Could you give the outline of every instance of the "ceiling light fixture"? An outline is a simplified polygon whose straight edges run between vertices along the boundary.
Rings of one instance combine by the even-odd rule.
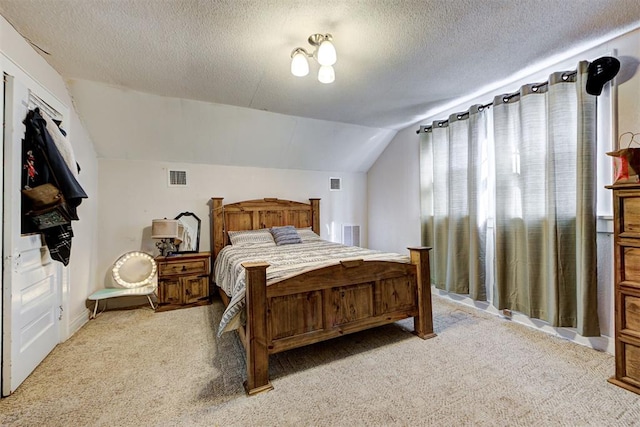
[[[303,48],[298,47],[293,50],[291,54],[291,73],[295,76],[301,77],[306,76],[309,72],[309,64],[307,58],[312,57],[320,64],[318,75],[318,80],[323,83],[331,83],[335,81],[335,72],[333,66],[337,60],[337,55],[336,50],[332,42],[332,38],[331,34],[313,34],[308,39],[309,44],[316,48],[313,53],[309,53]]]

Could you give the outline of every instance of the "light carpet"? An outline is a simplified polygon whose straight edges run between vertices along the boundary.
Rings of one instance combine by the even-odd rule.
[[[409,320],[271,356],[271,377],[274,390],[248,398],[241,384],[245,376],[243,349],[235,333],[227,333],[217,340],[214,335],[224,307],[218,300],[213,305],[156,313],[147,308],[105,312],[56,348],[12,396],[0,401],[0,424],[11,426],[261,426],[272,425],[295,426],[423,425],[436,426],[592,426],[640,425],[640,397],[605,381],[614,373],[614,357],[441,298],[434,296],[434,320],[437,338],[422,340],[409,333],[413,323]]]

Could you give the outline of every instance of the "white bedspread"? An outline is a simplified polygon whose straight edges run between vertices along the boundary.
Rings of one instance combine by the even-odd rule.
[[[269,263],[267,270],[267,285],[275,281],[290,277],[305,271],[336,264],[343,260],[351,260],[356,259],[392,261],[410,263],[409,256],[392,253],[388,253],[355,247],[347,246],[322,240],[314,240],[296,244],[277,246],[261,244],[242,246],[227,246],[218,254],[214,266],[215,283],[232,299],[222,317],[218,332],[218,336],[225,332],[236,329],[245,322],[245,270],[241,264],[245,262],[256,262],[263,261]]]

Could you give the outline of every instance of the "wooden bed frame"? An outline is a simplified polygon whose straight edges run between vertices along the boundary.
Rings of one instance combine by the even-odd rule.
[[[249,395],[273,389],[269,379],[269,355],[414,316],[414,333],[422,339],[434,338],[433,328],[428,247],[409,248],[411,264],[397,262],[353,260],[311,271],[266,285],[267,262],[243,263],[246,270],[246,326],[237,330],[246,350],[247,380],[243,385]],[[320,199],[311,199],[309,204],[272,198],[259,199],[224,205],[221,198],[211,198],[212,262],[228,242],[228,231],[249,230],[292,224],[298,228],[310,227],[320,235],[319,206]],[[227,306],[230,298],[219,288],[222,299]]]

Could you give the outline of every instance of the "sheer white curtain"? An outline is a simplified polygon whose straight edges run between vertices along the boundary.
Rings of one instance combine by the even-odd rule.
[[[547,84],[523,86],[517,94],[497,96],[494,100],[493,122],[495,153],[496,204],[495,209],[495,286],[494,305],[499,309],[508,308],[548,322],[554,326],[576,327],[582,336],[596,336],[600,335],[597,312],[596,258],[596,161],[596,98],[585,93],[588,62],[581,62],[576,72],[552,73]]]
[[[421,172],[423,241],[434,249],[431,253],[432,267],[432,281],[436,287],[451,292],[467,294],[474,299],[486,300],[485,285],[485,248],[487,212],[487,111],[481,106],[472,106],[468,112],[451,115],[447,121],[434,122],[429,131],[423,134],[421,142]]]

